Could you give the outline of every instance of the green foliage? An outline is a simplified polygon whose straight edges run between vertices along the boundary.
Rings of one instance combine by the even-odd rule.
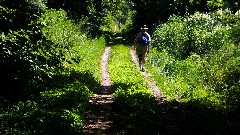
[[[78,0],[46,0],[46,5],[50,8],[56,9],[57,10],[62,9],[67,12],[67,15],[70,19],[75,21],[76,22],[83,22],[84,26],[84,28],[83,26],[85,32],[88,33],[87,37],[97,37],[101,36],[100,27],[103,9],[102,5],[102,1],[96,0],[86,0],[82,1]]]
[[[36,22],[40,15],[44,13],[46,9],[45,5],[39,1],[39,3],[33,2],[28,2],[20,0],[21,1],[15,1],[10,2],[8,1],[4,1],[1,3],[2,5],[0,8],[1,20],[0,22],[1,26],[6,26],[0,29],[1,34],[1,38],[0,42],[1,44],[0,53],[1,51],[0,71],[2,75],[3,85],[1,85],[1,90],[4,91],[0,94],[9,97],[13,97],[17,99],[21,99],[29,96],[25,93],[31,93],[33,92],[29,89],[33,80],[39,77],[39,73],[36,71],[37,65],[46,65],[47,61],[46,59],[39,60],[41,56],[37,57],[37,50],[41,48],[38,41],[41,37],[40,26]],[[43,39],[42,43],[43,42],[49,42]],[[12,85],[8,85],[10,82]],[[15,4],[11,3],[14,2]]]
[[[101,57],[105,50],[106,41],[105,40],[103,37],[98,38],[100,39],[90,40],[86,39],[83,41],[79,43],[84,45],[81,46],[77,45],[72,48],[72,52],[70,52],[66,53],[66,59],[63,63],[64,67],[83,72],[90,72],[98,83],[100,83],[102,80],[102,76],[100,64],[101,62]],[[88,80],[87,78],[84,79]]]
[[[70,19],[77,20],[81,18],[82,17],[88,16],[92,11],[92,5],[94,0],[87,0],[83,1],[75,0],[68,1],[70,0],[44,0],[46,1],[46,5],[50,8],[57,9],[57,10],[61,9],[65,10],[70,18]]]
[[[59,69],[61,66],[61,61],[64,56],[64,52],[60,52],[64,46],[59,46],[52,41],[46,38],[47,35],[42,32],[42,25],[37,23],[37,21],[33,21],[28,25],[32,26],[31,29],[22,30],[24,29],[13,31],[9,30],[9,31],[6,35],[2,32],[1,41],[2,46],[1,51],[2,58],[1,63],[1,72],[3,72],[3,78],[7,78],[5,80],[11,82],[13,87],[3,86],[2,87],[4,90],[4,94],[14,97],[13,95],[18,96],[15,98],[21,98],[27,96],[26,92],[27,93],[31,94],[35,93],[32,88],[32,87],[36,85],[36,81],[41,81],[45,76],[50,77],[54,74],[54,69]]]
[[[209,11],[208,9],[207,2],[208,4],[208,0],[174,0],[174,3],[178,10],[179,10],[178,12],[182,15],[186,13],[188,13],[192,14],[196,12],[205,12]]]
[[[222,0],[209,0],[211,1],[207,1],[207,5],[210,10],[218,9],[219,8],[223,7],[224,3],[224,1]]]
[[[219,109],[236,109],[239,102],[234,95],[239,95],[238,85],[239,79],[239,55],[239,36],[234,36],[233,33],[237,35],[238,23],[237,19],[239,16],[238,14],[234,15],[229,10],[221,11],[222,10],[208,14],[195,13],[195,14],[184,18],[176,16],[172,16],[167,23],[159,25],[153,35],[153,47],[148,66],[163,93],[173,99],[186,102],[193,101],[197,101],[202,104]]]
[[[184,59],[191,55],[192,52],[196,53],[200,55],[207,53],[214,50],[218,50],[225,44],[229,44],[231,38],[229,38],[229,32],[232,26],[238,22],[234,18],[238,18],[238,16],[234,16],[231,12],[227,11],[226,10],[224,15],[220,10],[219,12],[208,14],[195,13],[195,14],[185,18],[181,17],[175,16],[170,17],[168,22],[163,24],[159,25],[154,33],[153,38],[154,41],[153,46],[159,49],[159,50],[166,49],[173,55],[177,58]],[[220,11],[223,14],[219,14]],[[234,28],[235,29],[238,27]]]
[[[237,12],[235,11],[239,10],[239,2],[232,0],[174,0],[174,3],[177,9],[178,9],[178,13],[180,13],[182,15],[186,13],[195,14],[193,13],[197,12],[197,11],[202,13],[211,11],[212,12],[221,9],[229,9],[234,12]]]
[[[40,49],[36,42],[40,37],[40,29],[36,22],[38,16],[44,12],[44,6],[40,2],[38,6],[36,3],[18,1],[19,3],[15,5],[10,4],[6,1],[2,4],[7,7],[1,7],[2,11],[3,18],[0,23],[6,26],[1,28],[2,33],[1,38],[1,57],[4,59],[1,59],[1,70],[4,80],[6,80],[0,88],[3,89],[3,93],[0,95],[12,96],[13,98],[15,94],[18,98],[27,97],[27,93],[32,92],[29,90],[24,90],[25,88],[30,87],[31,79],[38,78],[38,74],[34,71],[36,66],[47,62],[43,60],[41,61],[37,61],[36,50]],[[10,86],[6,85],[6,81],[7,82],[13,84]],[[9,9],[14,8],[16,9]]]
[[[69,49],[74,46],[80,46],[85,43],[83,42],[86,40],[86,36],[85,35],[81,33],[81,24],[77,25],[75,25],[69,20],[68,19],[65,11],[61,10],[58,11],[54,10],[49,10],[44,14],[43,14],[39,20],[39,23],[44,26],[42,30],[43,35],[46,36],[47,39],[53,41],[56,45],[58,47],[62,49],[60,50],[54,50],[57,51],[56,54],[63,53],[61,54],[65,54],[68,50]]]
[[[174,1],[175,0],[140,0],[142,1],[136,0],[131,0],[134,2],[134,6],[133,7],[136,12],[136,14],[133,21],[134,21],[133,29],[135,32],[136,33],[142,26],[146,24],[150,29],[149,30],[150,33],[152,33],[152,29],[153,29],[155,24],[159,22],[165,22],[169,16],[175,12]]]
[[[75,20],[79,20],[81,19],[85,21],[84,27],[86,32],[89,34],[88,37],[99,37],[102,31],[105,34],[111,34],[110,35],[123,32],[128,31],[132,23],[133,16],[135,12],[132,8],[133,3],[131,1],[123,0],[119,0],[110,2],[105,0],[101,1],[93,0],[82,1],[74,0],[69,1],[65,0],[47,0],[46,4],[51,8],[58,9],[62,9],[66,11],[67,11],[68,17]]]
[[[33,133],[42,134],[59,134],[63,133],[76,134],[83,125],[82,119],[83,119],[84,108],[87,102],[89,94],[88,88],[81,86],[79,86],[79,82],[76,82],[67,88],[50,91],[43,92],[37,101],[33,101],[29,100],[25,102],[20,102],[16,105],[10,106],[9,110],[3,111],[3,115],[1,117],[1,133],[4,134],[35,134]]]
[[[202,3],[197,0],[185,1],[151,0],[133,1],[121,0],[112,2],[93,0],[82,1],[74,0],[69,1],[63,0],[10,0],[2,0],[0,8],[0,29],[1,37],[0,58],[1,89],[0,100],[0,134],[78,134],[83,126],[83,115],[88,97],[97,88],[102,79],[101,74],[100,59],[104,51],[106,42],[103,37],[91,40],[87,37],[99,36],[100,30],[109,34],[115,34],[132,30],[133,16],[135,16],[134,23],[136,28],[143,24],[155,24],[160,20],[164,20],[174,13],[182,15],[188,12],[212,10],[221,7],[233,9],[237,12],[239,3],[231,0],[224,1],[214,0]],[[238,112],[240,91],[239,90],[239,78],[240,74],[239,61],[239,13],[234,14],[229,10],[220,10],[213,13],[205,14],[198,12],[193,15],[183,17],[171,16],[168,22],[157,27],[153,37],[153,47],[148,62],[148,69],[154,77],[163,93],[173,99],[194,104],[208,105],[206,108],[218,108],[233,112]],[[112,48],[108,69],[110,73],[111,82],[115,91],[114,95],[116,110],[122,117],[117,118],[127,134],[146,134],[157,129],[156,122],[157,112],[153,96],[150,92],[148,85],[138,69],[133,63],[129,54],[129,49],[122,45],[117,45]]]
[[[32,26],[29,27],[29,23],[30,25],[32,21],[36,21],[40,15],[44,13],[46,10],[46,6],[39,0],[30,1],[20,0],[14,0],[10,1],[5,0],[1,1],[0,12],[1,16],[1,20],[0,22],[1,26],[5,26],[3,27],[1,27],[1,31],[6,32],[6,33],[10,31],[8,30],[16,31],[14,30],[25,29],[30,29]]]
[[[121,131],[125,133],[126,134],[139,134],[141,133],[146,134],[150,134],[154,132],[157,125],[156,125],[155,121],[156,115],[155,100],[154,96],[150,93],[145,91],[141,91],[133,87],[132,87],[128,89],[128,90],[120,88],[115,92],[114,108],[116,109],[115,111],[121,116],[119,117],[115,117],[116,121],[121,128]]]
[[[130,1],[123,0],[119,0],[111,2],[105,0],[105,1],[102,2],[102,4],[104,8],[103,13],[103,17],[101,21],[102,22],[100,28],[102,32],[113,34],[118,34],[124,32],[129,31],[132,24],[132,20],[134,16],[135,12],[132,7],[133,3]]]
[[[82,30],[83,22],[78,24],[69,20],[65,11],[61,10],[50,9],[40,13],[41,16],[33,15],[35,19],[29,19],[32,21],[26,21],[23,27],[16,27],[11,23],[14,29],[10,30],[10,27],[0,29],[2,33],[1,38],[1,44],[0,53],[1,57],[0,64],[2,82],[0,100],[1,98],[0,132],[4,134],[61,134],[59,133],[74,134],[79,133],[83,125],[83,114],[89,95],[98,87],[101,80],[100,56],[103,54],[105,46],[105,39],[101,38],[92,40],[88,39]],[[5,21],[12,21],[12,16],[18,18],[22,14],[17,14],[17,10],[5,7],[1,8],[1,14],[8,14],[5,20],[1,20],[1,23]],[[25,13],[32,15],[32,12]]]
[[[239,37],[240,35],[240,26],[238,25],[235,26],[234,25],[230,31],[231,37],[232,35],[232,41],[235,43],[233,44],[239,45],[240,43]],[[240,22],[237,23],[240,24]]]

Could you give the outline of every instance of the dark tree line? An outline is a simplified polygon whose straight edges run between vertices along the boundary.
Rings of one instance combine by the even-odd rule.
[[[137,30],[144,24],[145,24],[149,25],[153,30],[154,24],[158,25],[157,24],[166,22],[170,15],[174,15],[172,14],[183,16],[187,13],[189,14],[193,14],[197,11],[204,13],[206,12],[210,12],[218,9],[219,8],[228,8],[233,12],[235,13],[240,7],[240,3],[239,1],[231,0],[224,0],[221,2],[219,2],[215,0],[191,0],[193,1],[186,0],[140,0],[142,1],[136,0],[131,0],[135,3],[134,10],[136,10],[136,14],[133,27],[136,28],[133,30]]]

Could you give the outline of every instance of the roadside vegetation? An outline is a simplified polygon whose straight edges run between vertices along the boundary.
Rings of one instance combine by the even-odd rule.
[[[215,107],[219,109],[238,109],[239,103],[238,98],[239,92],[239,78],[240,74],[239,65],[239,58],[240,54],[239,47],[239,26],[240,22],[239,21],[240,14],[234,14],[227,10],[224,11],[220,10],[210,14],[205,14],[197,12],[193,15],[188,15],[184,17],[176,16],[171,16],[167,22],[158,26],[153,34],[152,53],[148,60],[149,64],[149,69],[155,77],[158,84],[163,93],[173,99],[185,102],[199,102],[210,107]]]
[[[197,133],[213,134],[217,133],[222,134],[235,134],[240,132],[235,126],[239,126],[240,114],[239,116],[240,74],[240,62],[239,33],[240,29],[239,24],[239,13],[233,13],[228,10],[221,10],[211,13],[201,13],[197,12],[192,15],[187,15],[183,17],[172,15],[167,22],[159,25],[154,32],[152,40],[153,40],[152,44],[151,53],[148,57],[147,69],[152,75],[162,93],[170,99],[169,103],[169,107],[178,112],[179,116],[176,121],[181,125],[182,129],[177,131],[184,133]],[[171,104],[177,101],[179,104]]]
[[[51,9],[45,11],[35,20],[30,23],[29,29],[4,32],[2,35],[1,45],[3,46],[1,54],[1,65],[1,73],[5,78],[1,86],[1,103],[0,134],[59,134],[64,133],[73,134],[80,133],[83,125],[83,116],[88,98],[94,90],[98,88],[102,79],[100,66],[101,58],[105,48],[105,39],[102,37],[98,39],[89,40],[82,30],[81,25],[75,23],[68,19],[65,11]],[[16,12],[12,10],[4,8],[1,11],[10,12]]]
[[[108,42],[124,39],[124,43],[132,44],[135,36],[142,25],[146,24],[149,28],[149,32],[152,36],[152,45],[150,53],[147,57],[147,71],[157,84],[163,95],[167,96],[169,101],[157,104],[146,81],[132,61],[128,46],[116,43],[112,45],[108,66],[111,83],[114,91],[114,109],[117,113],[116,121],[119,133],[128,134],[157,134],[161,133],[166,134],[240,134],[240,116],[240,77],[240,20],[239,2],[234,0],[193,0],[189,1],[177,0],[118,0],[109,2],[108,0],[89,0],[85,1],[79,0],[0,0],[0,7],[0,73],[1,77],[0,86],[0,134],[78,134],[82,132],[85,108],[89,98],[93,91],[98,90],[102,81],[101,66],[101,57]],[[114,38],[118,36],[123,38]]]

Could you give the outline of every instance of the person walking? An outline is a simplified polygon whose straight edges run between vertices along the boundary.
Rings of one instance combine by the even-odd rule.
[[[147,32],[148,29],[146,25],[145,25],[141,28],[141,32],[138,33],[134,41],[134,48],[136,51],[136,53],[138,57],[140,70],[144,72],[145,70],[144,66],[145,64],[145,60],[146,56],[149,52],[151,40],[151,38],[149,34]]]

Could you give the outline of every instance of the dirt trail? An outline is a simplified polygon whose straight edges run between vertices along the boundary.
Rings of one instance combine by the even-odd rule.
[[[102,57],[101,65],[102,71],[102,77],[103,79],[101,85],[101,89],[97,91],[95,91],[93,96],[89,98],[89,103],[86,114],[87,114],[86,118],[84,122],[83,133],[86,135],[114,135],[113,123],[113,119],[115,115],[112,109],[113,98],[112,93],[113,95],[113,91],[111,87],[110,78],[108,73],[107,68],[108,59],[110,51],[110,44],[112,43],[109,43],[109,46],[106,47],[104,53]],[[157,99],[162,101],[162,100],[166,98],[161,94],[155,83],[151,80],[147,72],[142,72],[143,76],[145,77],[152,89],[153,94],[156,98]],[[129,50],[132,57],[133,61],[136,65],[138,68],[138,63],[137,59],[133,50]]]
[[[105,52],[102,57],[101,65],[102,71],[102,77],[103,79],[101,85],[101,89],[95,92],[94,91],[94,96],[90,97],[89,102],[88,108],[86,114],[87,114],[87,118],[85,119],[83,133],[87,135],[109,135],[113,134],[113,130],[112,132],[111,129],[113,122],[113,115],[114,115],[112,110],[113,96],[112,97],[113,92],[111,87],[109,75],[107,71],[107,66],[108,58],[110,51],[110,46],[106,46]]]
[[[146,79],[150,86],[154,95],[158,101],[156,105],[156,118],[152,121],[155,126],[152,128],[154,129],[153,133],[160,134],[212,134],[221,133],[218,131],[215,125],[218,125],[221,119],[214,110],[204,109],[203,106],[195,106],[190,103],[186,103],[184,104],[177,101],[168,101],[160,92],[158,88],[152,79],[149,73],[145,71],[141,73]],[[110,52],[110,46],[107,46],[104,53],[102,57],[102,72],[103,80],[101,84],[101,88],[93,94],[95,95],[89,98],[89,105],[86,112],[87,116],[84,122],[83,134],[88,135],[113,135],[121,133],[122,127],[117,127],[119,126],[114,119],[119,117],[118,114],[114,113],[113,104],[113,91],[111,87],[110,79],[107,70],[108,57]],[[133,61],[138,68],[138,61],[134,51],[130,49],[130,53]],[[141,126],[139,131],[146,130],[145,128],[141,129]],[[210,125],[208,119],[212,120],[211,121]],[[223,120],[223,126],[225,123]],[[119,128],[120,130],[116,129]],[[221,129],[221,123],[220,126]]]
[[[167,98],[161,94],[160,91],[153,80],[150,78],[149,74],[145,71],[146,72],[142,72],[142,74],[146,79],[149,85],[151,86],[152,92],[157,100],[161,100],[161,101]],[[132,57],[133,62],[136,64],[137,68],[139,68],[139,66],[137,58],[135,54],[134,50],[130,49],[130,53]]]

